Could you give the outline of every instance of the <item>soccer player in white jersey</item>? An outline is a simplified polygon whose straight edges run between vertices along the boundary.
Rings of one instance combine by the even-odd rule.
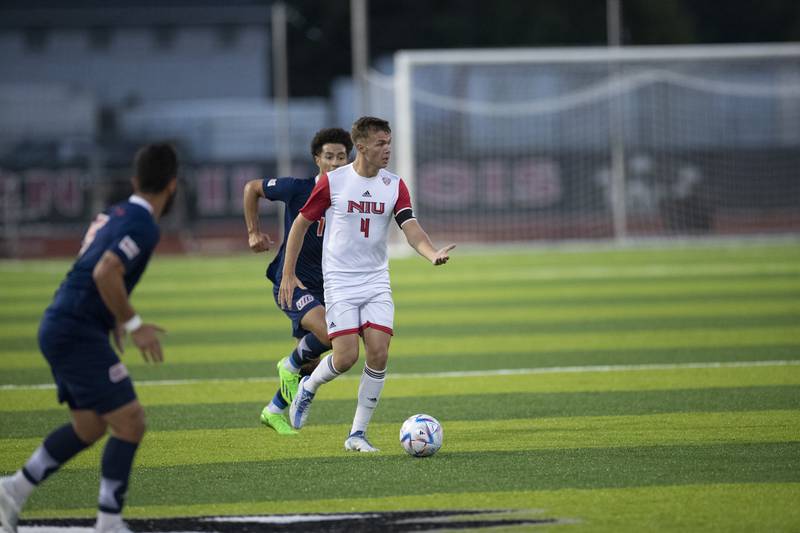
[[[391,154],[391,130],[388,121],[373,117],[361,117],[352,125],[351,136],[356,149],[356,157],[353,163],[321,175],[308,200],[293,223],[287,239],[283,272],[279,293],[279,304],[287,309],[291,305],[294,289],[302,286],[295,273],[295,266],[305,233],[312,223],[324,216],[326,223],[323,241],[323,272],[328,334],[333,346],[333,353],[325,357],[311,375],[302,379],[290,408],[290,421],[297,430],[305,424],[311,403],[319,386],[334,379],[357,363],[359,352],[359,335],[363,338],[366,360],[358,392],[357,407],[350,433],[345,442],[347,451],[378,452],[367,439],[366,430],[384,385],[390,340],[393,333],[394,308],[388,270],[387,237],[392,217],[398,223],[412,247],[434,265],[446,264],[454,244],[437,250],[414,216],[408,189],[401,178],[385,170]]]

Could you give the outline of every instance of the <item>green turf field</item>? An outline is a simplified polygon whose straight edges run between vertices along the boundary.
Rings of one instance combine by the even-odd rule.
[[[222,258],[155,257],[132,299],[143,317],[168,329],[163,366],[148,366],[130,349],[124,356],[148,412],[149,431],[139,452],[128,499],[127,517],[441,509],[519,509],[519,515],[558,519],[558,525],[538,526],[536,531],[799,531],[800,519],[800,244],[783,244],[616,250],[454,251],[451,264],[435,269],[416,257],[392,262],[396,317],[387,384],[369,431],[381,454],[357,456],[342,451],[355,406],[358,371],[321,388],[306,427],[299,436],[281,438],[258,424],[258,413],[276,389],[275,361],[291,350],[289,321],[274,307],[270,285],[262,279],[267,258],[250,255]],[[50,378],[35,341],[38,318],[69,265],[66,261],[0,263],[0,472],[8,474],[20,466],[49,430],[67,418],[56,402]],[[35,492],[22,518],[94,516],[100,446],[78,457]],[[405,456],[398,443],[398,430],[404,418],[421,411],[441,419],[446,439],[441,453],[425,460]]]

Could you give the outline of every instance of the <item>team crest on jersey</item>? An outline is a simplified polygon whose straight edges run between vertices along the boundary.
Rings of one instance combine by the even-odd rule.
[[[140,252],[139,247],[131,237],[126,235],[120,242],[118,246],[120,250],[124,253],[126,257],[130,260],[134,259]]]
[[[383,177],[382,179],[383,183],[387,186],[391,183],[391,179],[387,177]]]
[[[303,309],[303,308],[314,300],[314,296],[307,294],[298,299],[296,303],[296,307],[298,311]]]
[[[119,383],[129,375],[127,369],[123,363],[119,362],[109,367],[109,380],[113,383]]]

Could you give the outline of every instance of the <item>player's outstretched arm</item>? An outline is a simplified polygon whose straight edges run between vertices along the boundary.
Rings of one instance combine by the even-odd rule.
[[[435,248],[427,234],[416,219],[411,219],[402,224],[402,229],[406,237],[409,244],[422,256],[429,260],[436,266],[444,264],[449,260],[449,252],[457,246],[453,243],[438,250]]]
[[[145,361],[154,362],[163,362],[163,354],[157,334],[164,333],[163,329],[153,324],[144,324],[139,316],[135,312],[129,301],[127,292],[124,283],[124,266],[118,256],[110,251],[106,251],[96,265],[93,271],[93,279],[103,302],[115,317],[117,326],[114,332],[114,339],[120,352],[124,351],[123,340],[123,332],[129,332],[134,343],[140,350]]]
[[[248,243],[251,250],[256,253],[268,251],[274,243],[267,234],[260,231],[258,211],[258,203],[260,199],[265,197],[261,184],[261,180],[251,180],[244,186],[243,203],[243,209],[248,235]]]
[[[293,292],[296,287],[305,288],[295,274],[296,263],[302,246],[304,237],[308,229],[313,222],[306,218],[301,212],[295,219],[289,232],[284,253],[284,262],[281,283],[279,289],[279,305],[286,310],[291,308]]]

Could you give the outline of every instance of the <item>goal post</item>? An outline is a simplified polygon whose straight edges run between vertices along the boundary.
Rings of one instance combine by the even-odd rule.
[[[612,238],[699,235],[800,233],[800,44],[739,45],[404,51],[395,54],[394,95],[396,171],[407,181],[425,228],[436,235],[477,242]],[[613,165],[614,138],[624,156],[623,164]]]

